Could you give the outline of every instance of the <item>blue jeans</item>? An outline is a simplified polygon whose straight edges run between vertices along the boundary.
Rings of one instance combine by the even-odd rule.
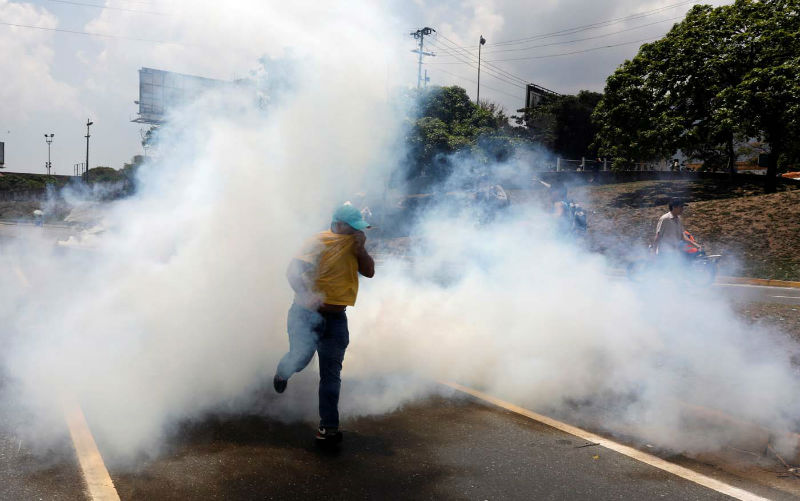
[[[338,404],[341,385],[340,375],[345,352],[349,342],[349,334],[345,312],[331,313],[321,313],[293,304],[289,311],[287,325],[290,349],[278,363],[277,374],[280,378],[288,380],[293,374],[302,370],[308,365],[316,350],[318,354],[320,378],[319,389],[319,404],[320,426],[329,428],[338,427],[339,423]]]

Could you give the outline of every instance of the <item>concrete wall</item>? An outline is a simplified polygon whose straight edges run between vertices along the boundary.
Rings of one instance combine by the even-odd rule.
[[[641,181],[714,179],[722,181],[729,181],[734,183],[763,184],[765,179],[763,175],[745,174],[737,174],[731,177],[729,173],[715,172],[684,172],[662,171],[603,171],[595,172],[585,171],[583,172],[542,172],[536,177],[545,182],[550,183],[558,181],[571,185],[577,185],[592,184],[599,185]],[[779,179],[779,183],[787,181]]]

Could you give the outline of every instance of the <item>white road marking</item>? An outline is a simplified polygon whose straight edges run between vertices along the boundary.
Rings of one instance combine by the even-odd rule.
[[[650,454],[638,450],[632,447],[620,444],[604,437],[515,405],[479,391],[456,383],[446,382],[440,382],[443,384],[457,390],[494,405],[580,438],[592,443],[596,443],[606,448],[708,488],[737,499],[749,501],[763,501],[767,499],[681,466],[674,464]]]
[[[778,298],[785,298],[796,299],[800,299],[800,296],[785,296],[777,295],[775,296],[771,296],[769,297]]]
[[[65,416],[73,443],[87,487],[89,495],[92,501],[121,501],[112,480],[106,468],[101,455],[91,434],[80,406],[76,403],[66,403],[65,408]]]
[[[759,289],[763,289],[784,290],[788,292],[793,292],[797,289],[792,287],[774,286],[751,284],[725,283],[716,283],[715,286],[730,287],[752,288]]]

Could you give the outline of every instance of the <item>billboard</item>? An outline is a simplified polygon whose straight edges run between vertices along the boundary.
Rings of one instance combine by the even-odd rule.
[[[135,102],[138,106],[138,117],[132,121],[138,123],[161,124],[170,110],[195,99],[208,90],[233,84],[229,82],[143,67],[139,71],[139,99]]]
[[[560,96],[560,94],[535,84],[527,84],[526,89],[526,93],[525,108],[533,108],[547,102],[550,98]]]

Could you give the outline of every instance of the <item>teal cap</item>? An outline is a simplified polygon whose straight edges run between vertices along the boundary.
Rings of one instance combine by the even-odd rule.
[[[362,231],[370,226],[363,218],[363,216],[359,210],[349,203],[346,203],[335,210],[332,218],[333,222],[342,222],[347,224],[357,231]]]

